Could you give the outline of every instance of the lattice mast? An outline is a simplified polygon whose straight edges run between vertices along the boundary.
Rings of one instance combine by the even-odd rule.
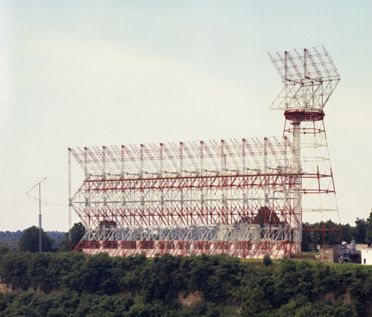
[[[291,51],[277,52],[269,55],[282,79],[283,87],[280,93],[271,106],[272,109],[284,110],[285,122],[283,135],[293,139],[293,165],[296,176],[294,181],[295,185],[293,205],[293,211],[298,222],[302,224],[302,211],[334,211],[338,214],[332,170],[330,164],[327,140],[324,123],[324,108],[329,99],[340,80],[340,75],[324,45],[319,47],[305,48],[301,51],[295,49]],[[310,198],[308,206],[303,206],[303,198],[308,194],[318,194],[317,201]],[[315,181],[319,183],[318,190],[314,192],[308,191],[306,183]],[[302,230],[298,230],[295,238],[301,246]],[[316,171],[316,179],[308,175],[309,171]],[[333,198],[323,198],[324,194]]]

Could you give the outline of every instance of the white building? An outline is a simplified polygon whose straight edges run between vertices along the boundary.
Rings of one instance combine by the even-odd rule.
[[[372,248],[366,248],[368,249],[361,250],[361,264],[364,265],[372,265]]]

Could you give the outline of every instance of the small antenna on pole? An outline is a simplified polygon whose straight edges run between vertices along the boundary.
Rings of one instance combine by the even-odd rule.
[[[47,178],[45,177],[41,180],[26,192],[26,196],[27,195],[37,187],[38,187],[38,199],[39,211],[38,220],[39,230],[38,245],[38,249],[41,254],[42,250],[42,222],[41,203],[41,185]]]

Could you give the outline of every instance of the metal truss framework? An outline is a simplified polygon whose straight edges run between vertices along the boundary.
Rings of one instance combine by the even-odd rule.
[[[333,175],[330,162],[327,140],[324,123],[324,108],[329,99],[340,80],[340,75],[328,52],[323,46],[318,47],[304,48],[301,53],[297,50],[278,52],[269,55],[281,78],[283,83],[282,91],[272,104],[272,109],[284,110],[285,124],[283,135],[293,140],[293,147],[294,155],[292,164],[295,171],[301,174],[305,165],[308,170],[318,171],[323,174],[328,174],[333,190],[327,192],[328,206],[321,205],[313,207],[317,204],[311,201],[311,211],[336,211],[338,220],[339,216],[335,194]],[[294,200],[295,210],[299,211],[298,218],[302,217],[303,208],[306,197],[305,185],[301,176],[295,181],[297,194]],[[294,239],[301,242],[301,233]],[[319,196],[318,203],[322,201]]]
[[[301,253],[302,221],[303,212],[337,210],[334,185],[323,119],[324,115],[323,109],[339,80],[339,75],[327,51],[323,48],[304,49],[302,56],[298,51],[271,54],[271,58],[283,81],[284,88],[272,107],[284,110],[286,121],[282,138],[249,139],[169,143],[75,148],[69,150],[69,207],[75,210],[86,227],[86,235],[77,247],[90,254],[105,252],[114,255],[130,255],[143,253],[149,256],[168,253],[176,255],[207,254],[227,254],[244,258],[258,258],[267,254],[273,257],[287,257],[293,254]],[[71,160],[72,156],[84,171],[84,181],[73,196],[71,192]]]
[[[328,174],[314,173],[296,173],[292,165],[294,152],[292,142],[287,138],[228,140],[200,142],[98,147],[68,149],[71,154],[81,166],[85,174],[83,184],[70,199],[71,205],[86,226],[87,232],[80,246],[87,253],[107,252],[113,255],[126,255],[144,253],[149,256],[167,253],[180,255],[197,254],[228,254],[241,257],[261,257],[266,254],[276,257],[283,257],[300,251],[299,241],[293,240],[301,230],[301,219],[293,206],[297,192],[296,181],[299,177],[308,183],[302,191],[308,193],[330,192]]]

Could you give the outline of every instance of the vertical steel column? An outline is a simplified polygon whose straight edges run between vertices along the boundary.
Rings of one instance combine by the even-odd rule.
[[[88,194],[88,196],[89,197],[85,196],[85,205],[84,207],[86,211],[84,216],[86,220],[86,222],[88,226],[88,230],[87,230],[90,236],[91,226],[91,220],[92,220],[90,199],[91,193],[89,190]],[[88,180],[89,176],[88,175],[88,148],[86,147],[84,147],[84,160],[83,164],[84,170],[84,181]]]
[[[123,180],[124,176],[124,168],[125,168],[124,164],[124,160],[125,146],[123,145],[121,145],[121,153],[120,157],[121,169],[121,177]]]
[[[41,205],[41,182],[39,182],[38,191],[39,189],[39,213],[38,217],[39,223],[39,236],[38,245],[38,249],[41,254],[42,250],[42,222]]]
[[[208,223],[208,215],[207,217],[204,217],[205,207],[205,197],[204,192],[202,187],[199,187],[200,195],[201,206],[200,207],[201,213],[201,217],[203,218],[207,218],[207,219],[202,219]],[[202,141],[200,141],[200,158],[199,171],[199,175],[202,176],[204,175],[204,170],[203,172],[204,167],[204,163],[203,156],[204,156],[203,149],[204,142]],[[199,220],[200,222],[200,217]]]
[[[294,240],[298,247],[299,252],[301,252],[302,232],[302,187],[301,164],[301,121],[292,121],[293,129],[293,165],[295,177],[294,180],[294,201],[293,206],[295,227],[294,236]]]
[[[68,148],[68,248],[71,249],[71,244],[72,236],[71,238],[72,214],[72,196],[71,181],[72,183],[71,174],[71,148]]]
[[[159,150],[160,163],[159,170],[159,176],[162,177],[163,175],[163,147],[164,147],[163,143],[160,143]]]
[[[141,190],[140,195],[140,216],[139,214],[140,219],[140,223],[141,231],[145,223],[145,221],[144,216],[145,218],[145,208],[144,210],[145,202],[144,192],[145,191]],[[143,179],[144,159],[144,144],[141,144],[140,147],[140,178]]]
[[[264,189],[264,203],[266,207],[269,207],[269,195],[268,190],[269,192],[269,185],[268,187],[269,181],[268,171],[268,167],[267,154],[268,156],[267,149],[267,144],[268,140],[265,136],[264,141],[264,155],[263,159],[264,167],[265,180]]]

